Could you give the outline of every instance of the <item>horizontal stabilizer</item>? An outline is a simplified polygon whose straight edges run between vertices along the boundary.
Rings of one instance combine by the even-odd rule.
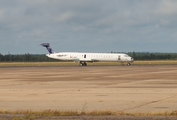
[[[46,47],[50,47],[50,44],[48,43],[43,43],[39,45],[42,45],[40,46]]]

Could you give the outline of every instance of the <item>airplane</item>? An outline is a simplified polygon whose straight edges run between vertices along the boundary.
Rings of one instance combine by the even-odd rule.
[[[80,63],[81,66],[87,66],[87,62],[92,62],[90,63],[97,62],[101,62],[99,61],[106,62],[126,62],[128,66],[132,64],[131,63],[135,60],[134,59],[126,54],[122,53],[117,54],[115,53],[87,53],[71,52],[63,52],[55,53],[52,48],[51,48],[49,43],[43,43],[39,45],[42,45],[40,46],[46,47],[47,51],[48,49],[49,54],[46,54],[47,57],[59,60],[66,61],[72,61]]]

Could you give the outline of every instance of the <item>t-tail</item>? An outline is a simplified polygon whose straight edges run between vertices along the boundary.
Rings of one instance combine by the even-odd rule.
[[[50,54],[53,54],[54,52],[50,46],[50,44],[48,43],[43,43],[39,45],[42,45],[40,46],[46,47],[46,48]]]

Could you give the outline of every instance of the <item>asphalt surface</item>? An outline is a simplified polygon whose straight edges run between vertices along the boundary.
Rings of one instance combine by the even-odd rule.
[[[176,111],[177,109],[177,66],[169,65],[164,66],[157,65],[155,66],[115,66],[95,67],[91,66],[85,67],[36,67],[0,68],[0,106],[1,110],[6,111],[28,110],[35,111],[51,110],[66,111],[77,111],[81,112],[98,111],[104,111],[106,110],[115,112],[134,113],[152,113],[162,113]],[[115,116],[113,116],[109,119],[114,119]],[[107,119],[107,117],[105,117],[101,119]],[[78,116],[75,118],[80,119]],[[66,119],[63,116],[62,119]],[[88,117],[89,119],[93,117]],[[134,117],[131,119],[135,119]],[[151,119],[150,117],[147,119]]]

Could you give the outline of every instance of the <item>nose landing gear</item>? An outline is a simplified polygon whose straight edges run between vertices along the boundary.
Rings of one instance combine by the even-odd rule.
[[[128,63],[127,62],[127,66],[130,66],[132,64]]]

